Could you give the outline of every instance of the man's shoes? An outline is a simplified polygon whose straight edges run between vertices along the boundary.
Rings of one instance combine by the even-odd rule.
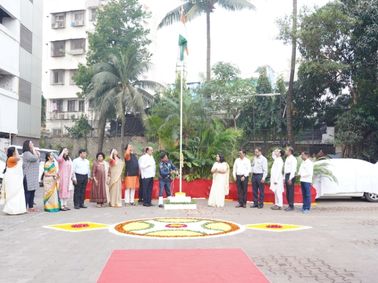
[[[254,208],[258,208],[258,205],[256,204],[252,205],[249,207]]]
[[[264,205],[263,204],[259,204],[258,207],[258,209],[262,209]]]
[[[80,206],[74,206],[74,209],[80,209]]]
[[[87,206],[83,205],[81,205],[80,208],[87,208]]]
[[[160,208],[164,208],[164,205],[163,204],[159,204],[158,208],[159,207]]]
[[[153,205],[151,204],[143,204],[143,206],[147,207],[151,207]]]
[[[290,207],[290,206],[284,209],[286,211],[293,211],[294,209],[294,207]]]
[[[311,211],[306,209],[301,211],[303,212],[301,213],[305,214],[309,214],[310,212]]]
[[[270,208],[273,210],[281,210],[281,207],[276,205],[275,205]]]
[[[239,204],[234,207],[239,208],[243,207],[243,205]]]

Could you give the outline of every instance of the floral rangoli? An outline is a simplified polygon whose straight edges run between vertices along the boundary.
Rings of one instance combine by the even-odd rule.
[[[94,230],[105,229],[109,227],[109,225],[100,223],[88,222],[79,222],[77,223],[69,223],[57,224],[45,226],[43,227],[47,228],[64,231],[73,232],[80,232]]]
[[[299,230],[309,229],[313,227],[298,225],[290,224],[270,223],[258,223],[256,224],[250,224],[246,225],[246,229],[261,230],[275,232],[298,231]]]
[[[244,231],[245,227],[229,221],[201,218],[172,218],[156,217],[158,218],[139,219],[126,221],[115,225],[111,230],[113,232],[119,235],[148,238],[158,238],[162,239],[167,238],[176,238],[174,239],[183,238],[197,238],[212,237],[230,235]]]

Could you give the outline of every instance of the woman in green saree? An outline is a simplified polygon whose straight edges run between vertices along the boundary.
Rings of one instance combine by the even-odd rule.
[[[44,188],[44,210],[47,212],[57,212],[61,210],[59,197],[58,194],[58,180],[59,176],[58,175],[57,168],[55,165],[53,156],[50,152],[46,154],[46,159],[44,167],[44,176],[43,180]]]

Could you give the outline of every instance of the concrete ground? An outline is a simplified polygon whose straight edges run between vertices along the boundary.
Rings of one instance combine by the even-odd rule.
[[[266,204],[264,209],[234,208],[235,203],[227,202],[225,208],[208,208],[205,200],[198,200],[198,209],[194,211],[166,211],[157,207],[97,208],[92,204],[87,204],[90,208],[57,213],[40,212],[17,216],[0,215],[0,241],[1,245],[0,268],[0,282],[8,283],[35,282],[96,282],[112,251],[116,249],[162,249],[191,248],[241,248],[255,263],[271,282],[378,282],[378,204],[369,203],[363,200],[320,200],[308,216],[298,212],[273,211]],[[176,240],[139,239],[115,235],[106,230],[102,230],[74,233],[51,230],[41,227],[44,225],[84,221],[112,224],[132,219],[159,216],[168,216],[183,217],[187,216],[213,218],[228,220],[241,224],[268,222],[286,223],[312,226],[312,229],[279,233],[250,230],[234,235],[215,238]],[[42,210],[41,189],[37,197],[38,207]],[[125,279],[128,273],[124,270],[119,271],[125,273]]]

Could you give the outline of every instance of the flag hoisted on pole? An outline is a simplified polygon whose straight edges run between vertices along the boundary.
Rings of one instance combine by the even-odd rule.
[[[180,61],[183,62],[184,60],[184,54],[185,52],[187,56],[188,54],[188,44],[186,36],[186,30],[185,28],[186,18],[183,6],[181,7],[180,16],[181,28],[179,34],[178,44],[180,49]]]
[[[188,45],[187,39],[185,33],[185,25],[186,19],[183,6],[181,8],[180,14],[181,12],[180,18],[181,26],[179,34],[178,45],[179,45],[181,69],[180,76],[180,140],[179,144],[180,150],[180,164],[179,173],[180,177],[179,182],[179,192],[182,193],[182,171],[183,167],[184,159],[182,148],[183,138],[183,86],[184,82],[183,78],[184,74],[184,53],[188,54],[188,49],[187,45]]]

